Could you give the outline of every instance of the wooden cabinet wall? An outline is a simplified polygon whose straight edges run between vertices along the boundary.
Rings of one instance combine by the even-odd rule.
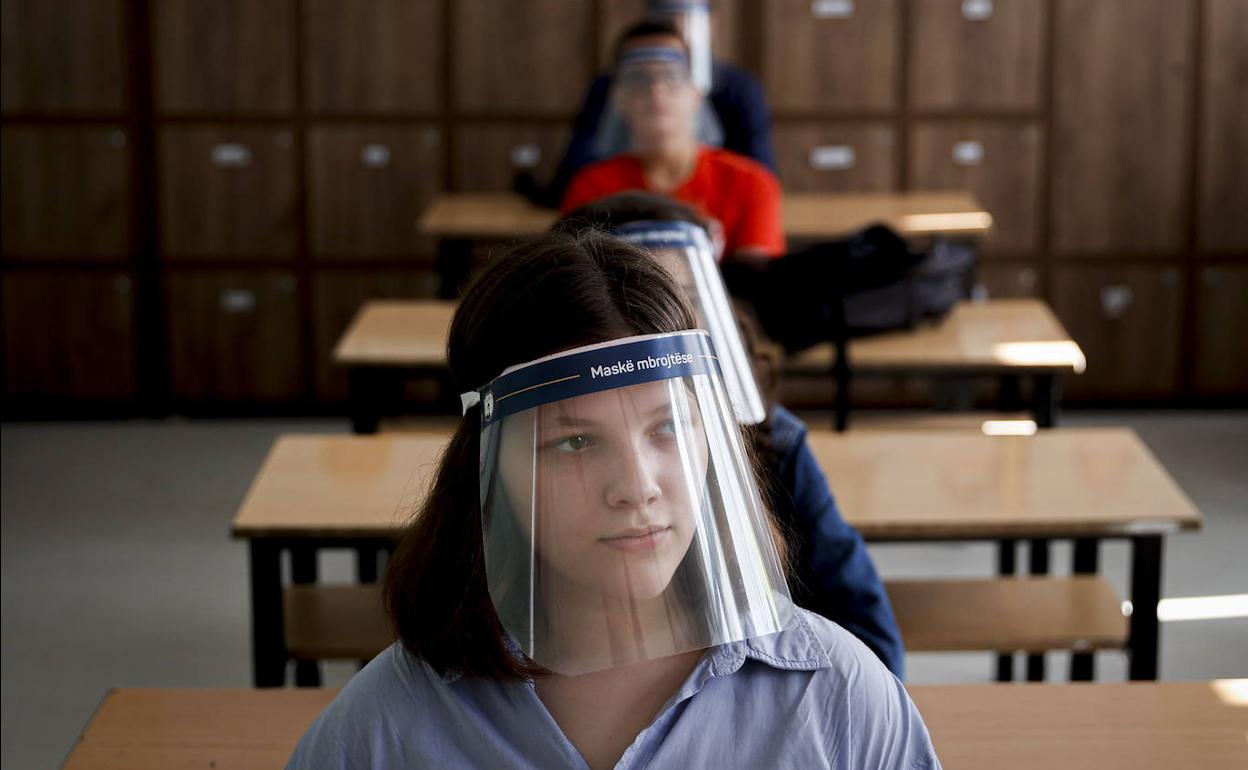
[[[642,0],[0,0],[0,93],[6,389],[78,398],[169,392],[173,409],[181,403],[338,401],[345,385],[326,360],[334,339],[362,298],[431,293],[433,243],[415,230],[422,208],[439,191],[507,191],[520,169],[548,181],[570,136],[570,124],[593,75],[610,65],[615,39],[644,10]],[[977,291],[989,297],[1037,296],[1052,302],[1088,353],[1089,374],[1069,381],[1070,399],[1247,397],[1242,312],[1248,240],[1248,0],[713,0],[715,56],[757,76],[772,109],[774,159],[788,192],[968,189],[995,217],[984,246]],[[108,366],[87,349],[78,364],[50,362],[80,345],[91,323],[131,354],[94,382],[89,367]],[[64,318],[42,353],[9,333],[49,308]],[[909,385],[863,384],[864,400],[914,402]],[[125,303],[113,291],[123,283],[132,294]]]
[[[3,293],[4,395],[6,399],[121,401],[132,399],[136,393],[132,277],[124,271],[40,270],[8,270],[2,276]]]
[[[281,271],[202,270],[172,270],[166,277],[165,297],[171,388],[175,399],[186,402],[291,402],[305,396],[303,344],[298,303],[298,282],[293,273]]]

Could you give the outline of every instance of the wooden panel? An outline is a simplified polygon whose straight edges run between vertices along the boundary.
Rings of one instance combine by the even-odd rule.
[[[1046,2],[1040,0],[996,0],[987,4],[965,3],[961,0],[915,0],[911,7],[910,22],[909,92],[911,105],[918,108],[936,110],[971,109],[1040,110]],[[988,16],[976,16],[976,8],[991,8]]]
[[[1248,396],[1248,303],[1248,265],[1222,265],[1205,268],[1198,273],[1196,360],[1194,383],[1196,390],[1202,394]]]
[[[307,105],[311,111],[326,113],[396,112],[401,113],[431,112],[439,108],[442,73],[442,3],[429,0],[307,0],[304,4],[304,71]]]
[[[1178,267],[1103,267],[1060,266],[1053,269],[1052,296],[1054,310],[1084,351],[1089,365],[1083,375],[1065,378],[1065,391],[1073,397],[1107,397],[1128,396],[1169,397],[1177,394],[1182,289]]]
[[[993,227],[982,243],[986,255],[1029,253],[1038,249],[1039,203],[1043,148],[1043,132],[1039,125],[985,122],[942,122],[915,125],[910,136],[909,188],[917,190],[965,190],[970,192],[993,216]]]
[[[108,272],[23,270],[3,274],[4,389],[6,397],[129,400],[135,396],[132,283],[128,273]]]
[[[198,126],[164,128],[159,135],[161,236],[166,257],[232,257],[293,255],[296,245],[295,157],[292,131],[282,128]]]
[[[5,114],[25,112],[32,113],[84,112],[120,113],[126,109],[126,78],[125,23],[122,0],[3,0],[0,6],[0,106]]]
[[[390,629],[378,586],[373,585],[311,585],[289,586],[283,590],[284,640],[289,657],[296,660],[371,659],[392,643],[396,637]]]
[[[453,165],[455,190],[481,192],[500,192],[512,189],[512,181],[517,172],[529,170],[541,182],[547,182],[553,175],[569,138],[571,130],[565,126],[557,126],[509,123],[505,125],[493,124],[462,125],[457,129]]]
[[[1207,0],[1204,24],[1204,49],[1200,154],[1199,244],[1204,250],[1232,252],[1248,257],[1248,217],[1244,216],[1244,209],[1248,202],[1248,0]]]
[[[992,299],[1037,298],[1040,294],[1040,276],[1036,265],[1031,263],[1017,264],[1007,264],[991,263],[979,266],[975,292],[976,298]]]
[[[888,191],[895,188],[896,143],[894,131],[890,125],[881,123],[828,125],[781,124],[773,132],[777,162],[786,192],[816,192]]]
[[[1123,251],[1142,254],[1176,252],[1183,244],[1183,198],[1187,155],[1191,21],[1191,3],[1172,0],[1066,0],[1056,5],[1054,141],[1052,204],[1053,246],[1060,253]]]
[[[236,112],[273,113],[289,111],[294,107],[294,4],[288,0],[163,0],[151,4],[156,107],[159,112]]]
[[[465,111],[496,114],[508,113],[570,115],[579,107],[579,101],[590,78],[591,5],[581,0],[535,0],[501,3],[491,0],[456,0],[453,4],[455,74],[454,105]]]
[[[442,142],[438,130],[432,127],[322,126],[311,129],[308,136],[310,185],[309,193],[311,246],[315,254],[325,256],[396,255],[431,252],[431,243],[417,234],[416,219],[442,184]]]
[[[178,270],[166,276],[166,300],[171,388],[175,399],[190,401],[285,401],[303,396],[303,360],[295,276],[279,271]]]
[[[776,0],[764,6],[762,70],[765,87],[774,108],[780,111],[802,111],[868,109],[886,109],[896,105],[897,87],[897,27],[899,20],[897,0]]]
[[[603,69],[610,68],[619,36],[630,26],[645,17],[647,0],[612,0],[601,4],[602,23],[599,33],[599,66]],[[741,62],[740,51],[740,35],[742,6],[743,0],[715,0],[711,5],[711,31],[714,60],[738,64]]]
[[[5,126],[0,134],[0,181],[4,256],[125,258],[130,248],[130,211],[131,197],[130,152],[127,134],[119,128],[105,127],[67,128],[57,127]]]
[[[437,285],[434,275],[427,271],[378,271],[320,270],[315,273],[313,284],[313,306],[315,333],[316,377],[317,398],[328,401],[341,400],[347,396],[347,381],[345,370],[333,363],[331,352],[352,319],[363,304],[371,299],[412,299],[432,296]]]

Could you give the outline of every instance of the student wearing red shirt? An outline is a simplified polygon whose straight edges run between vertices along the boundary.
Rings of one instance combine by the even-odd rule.
[[[675,28],[661,22],[643,22],[629,29],[623,36],[617,58],[612,105],[625,122],[629,135],[631,151],[585,168],[572,180],[561,207],[565,213],[594,200],[627,190],[641,190],[664,194],[692,205],[714,223],[725,258],[734,260],[778,257],[786,251],[780,217],[780,189],[777,180],[762,164],[731,152],[699,145],[694,124],[704,99],[692,82],[687,47]]]

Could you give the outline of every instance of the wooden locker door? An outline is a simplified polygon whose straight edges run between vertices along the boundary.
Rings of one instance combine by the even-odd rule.
[[[1063,266],[1054,267],[1052,293],[1054,311],[1087,356],[1087,369],[1083,374],[1065,378],[1066,391],[1072,398],[1175,397],[1179,387],[1179,367],[1182,283],[1179,268],[1144,266]]]
[[[921,110],[944,111],[967,109],[971,110],[1038,111],[1042,103],[1043,44],[1047,3],[1040,0],[913,0],[910,15],[909,93],[911,106]]]
[[[131,175],[131,152],[128,134],[120,127],[96,126],[81,127],[5,126],[0,132],[0,204],[3,235],[2,246],[5,257],[121,261],[127,259],[130,251]]]
[[[161,129],[158,136],[161,238],[166,258],[204,257],[229,259],[259,257],[293,257],[297,241],[295,165],[292,130],[284,128],[233,126],[172,126]]]
[[[498,2],[494,0],[454,0],[453,6],[454,48],[454,105],[458,110],[476,114],[573,115],[590,81],[591,4],[582,0],[527,0],[523,2]]]
[[[1248,288],[1248,264],[1223,264],[1202,268],[1197,275],[1197,328],[1194,383],[1195,390],[1201,395],[1248,397]]]
[[[154,69],[155,101],[157,113],[285,113],[294,109],[294,44],[296,3],[286,0],[160,0],[151,3]]]
[[[367,301],[377,299],[411,299],[432,297],[436,292],[438,282],[435,274],[430,271],[416,270],[388,270],[384,271],[336,270],[323,269],[315,272],[313,284],[313,313],[315,333],[316,375],[316,396],[324,402],[343,401],[347,396],[347,371],[333,363],[332,350],[357,312]]]
[[[126,18],[122,0],[1,0],[0,5],[0,110],[6,115],[14,113],[123,113],[127,107]]]
[[[917,124],[911,131],[908,188],[916,190],[968,190],[993,215],[994,225],[982,243],[985,255],[1021,255],[1035,252],[1038,248],[1040,182],[1043,165],[1043,132],[1039,125],[985,121],[952,123],[943,121]]]
[[[259,271],[175,270],[166,275],[166,306],[171,387],[174,399],[185,402],[280,402],[296,400],[304,395],[302,341],[296,276],[286,271]]]
[[[630,26],[646,16],[647,0],[610,0],[601,4],[601,25],[598,38],[599,52],[598,65],[601,70],[608,70],[613,65],[613,57],[619,36]],[[740,64],[740,38],[742,7],[744,0],[714,0],[711,4],[711,33],[713,57],[718,62]]]
[[[428,125],[386,126],[346,126],[316,126],[309,131],[309,174],[310,240],[313,253],[319,257],[339,258],[427,255],[433,250],[428,238],[419,235],[415,224],[421,212],[442,185],[443,144],[438,129]]]
[[[1248,256],[1248,217],[1244,213],[1248,205],[1248,0],[1208,0],[1205,7],[1203,52],[1201,137],[1200,143],[1198,239],[1201,250]]]
[[[1056,5],[1054,137],[1052,167],[1052,234],[1054,250],[1060,253],[1124,252],[1141,255],[1174,253],[1182,249],[1190,95],[1187,87],[1192,59],[1191,42],[1192,4],[1185,0],[1065,0]]]
[[[764,85],[772,106],[776,111],[806,113],[823,111],[884,110],[897,106],[898,42],[898,0],[772,0],[764,5],[762,69]]]
[[[781,123],[773,131],[776,160],[784,189],[790,192],[846,192],[887,191],[895,188],[896,149],[895,133],[891,125],[884,123],[810,124]]]
[[[402,114],[431,113],[439,109],[442,77],[442,3],[431,0],[305,0],[303,5],[304,75],[307,108],[314,113],[397,113]]]
[[[1039,271],[1034,262],[1015,264],[992,263],[980,265],[974,290],[974,296],[978,299],[998,299],[1035,298],[1039,296],[1041,291]]]
[[[7,271],[3,276],[3,352],[5,398],[34,399],[131,400],[135,395],[135,359],[131,277],[122,271],[40,270]]]
[[[543,185],[551,180],[569,140],[571,133],[569,126],[514,123],[505,124],[490,123],[486,124],[462,124],[457,128],[452,170],[454,187],[458,191],[506,191],[511,189],[516,173],[528,171]]]

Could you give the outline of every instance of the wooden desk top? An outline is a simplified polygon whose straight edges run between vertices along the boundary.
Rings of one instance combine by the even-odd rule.
[[[457,303],[453,301],[421,300],[415,301],[395,301],[373,300],[362,306],[333,350],[333,360],[340,365],[359,365],[445,366],[447,337]]]
[[[1202,519],[1194,506],[1131,430],[1110,428],[1045,431],[1030,437],[990,437],[968,432],[906,431],[848,433],[810,432],[810,445],[826,475],[845,519],[870,540],[972,539],[1022,536],[1143,533],[1198,528]],[[279,536],[334,537],[386,537],[396,534],[425,493],[448,432],[376,436],[290,435],[281,437],[272,448],[233,522],[235,537]]]
[[[1248,765],[1248,679],[1185,683],[1005,684],[909,687],[946,770],[978,770],[1006,766],[1019,770],[1140,770],[1183,767],[1238,768]],[[163,770],[170,767],[281,768],[306,729],[337,693],[331,689],[217,690],[169,689],[121,689],[108,693],[70,754],[64,770],[105,770],[124,766],[136,770]]]
[[[940,234],[976,236],[986,233],[992,224],[992,217],[967,192],[901,192],[897,193],[785,193],[782,203],[782,218],[787,236],[797,238],[826,238],[843,236],[875,223],[885,223],[904,237]],[[518,195],[507,193],[455,193],[436,196],[417,221],[419,228],[426,235],[465,238],[504,238],[544,232],[558,217],[557,212],[532,205]]]
[[[849,347],[849,358],[855,371],[880,370],[908,370],[1003,372],[1083,372],[1087,364],[1083,352],[1043,301],[1031,299],[1005,299],[960,303],[939,323],[852,341]],[[824,343],[786,361],[786,369],[797,372],[829,372],[834,358],[833,345]]]
[[[1062,428],[1024,437],[992,437],[970,432],[904,431],[841,433],[811,430],[808,442],[827,478],[843,515],[868,540],[971,539],[985,537],[1106,535],[1141,534],[1200,528],[1201,517],[1197,509],[1132,430],[1122,428]]]
[[[441,451],[449,439],[449,432],[362,436],[348,435],[288,435],[280,437],[270,450],[233,521],[232,534],[236,537],[294,536],[311,537],[388,537],[398,533],[426,494]]]

